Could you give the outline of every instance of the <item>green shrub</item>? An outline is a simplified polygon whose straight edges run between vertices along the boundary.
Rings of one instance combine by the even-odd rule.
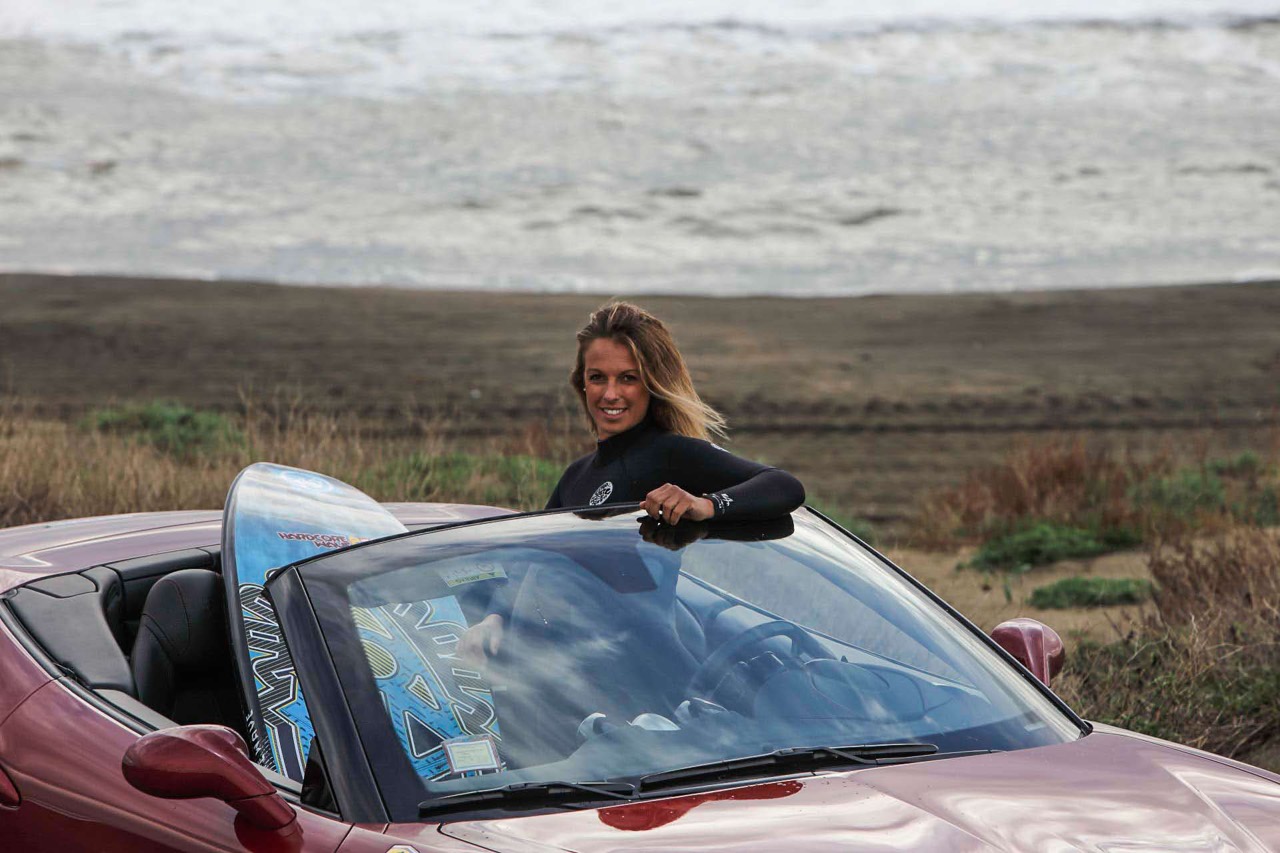
[[[87,416],[84,424],[89,428],[101,432],[130,436],[165,453],[178,458],[185,459],[238,446],[243,442],[243,433],[224,416],[218,413],[197,411],[181,404],[163,401],[142,404],[133,404],[96,410]]]
[[[398,500],[484,503],[525,510],[541,508],[557,483],[563,466],[549,460],[525,455],[481,455],[459,452],[434,455],[416,452],[384,466],[373,475],[373,481],[365,484],[368,491],[394,496]]]
[[[1210,460],[1206,466],[1209,471],[1216,475],[1226,477],[1250,477],[1260,475],[1263,471],[1262,458],[1254,451],[1243,451],[1233,458]]]
[[[1153,478],[1136,486],[1130,499],[1143,508],[1146,514],[1156,518],[1166,517],[1188,522],[1203,514],[1224,511],[1227,505],[1226,492],[1222,479],[1211,470],[1183,469],[1170,476]]]
[[[1212,515],[1225,515],[1245,523],[1266,526],[1280,525],[1280,500],[1275,486],[1266,482],[1263,468],[1256,454],[1246,452],[1231,460],[1213,460],[1203,469],[1184,469],[1170,476],[1149,480],[1135,488],[1131,499],[1141,504],[1149,517],[1158,523],[1178,522],[1185,525]]]
[[[1151,594],[1151,584],[1149,580],[1133,578],[1071,577],[1035,589],[1028,600],[1032,606],[1043,609],[1062,609],[1076,607],[1097,607],[1130,604],[1137,604],[1148,599]]]
[[[1268,486],[1260,489],[1246,500],[1241,506],[1237,507],[1233,513],[1237,519],[1261,527],[1267,527],[1280,526],[1280,495],[1274,487]]]
[[[997,534],[984,542],[967,566],[980,569],[1025,570],[1032,567],[1054,563],[1064,559],[1093,557],[1125,546],[1116,542],[1127,542],[1121,532],[1115,532],[1108,537],[1097,532],[1048,521],[1038,521],[1003,534]]]

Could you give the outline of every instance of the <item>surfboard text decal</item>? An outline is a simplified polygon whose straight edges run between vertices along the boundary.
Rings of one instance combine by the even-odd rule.
[[[316,548],[326,550],[349,546],[368,540],[370,537],[360,537],[337,534],[277,531],[277,536],[282,539],[290,541],[310,541]]]

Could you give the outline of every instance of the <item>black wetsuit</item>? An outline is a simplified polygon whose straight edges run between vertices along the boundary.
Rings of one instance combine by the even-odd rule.
[[[545,508],[578,507],[641,501],[654,489],[669,482],[696,496],[706,496],[715,507],[715,519],[752,520],[783,516],[804,503],[805,493],[802,484],[790,473],[735,456],[710,442],[670,433],[647,419],[635,427],[598,443],[596,451],[575,461],[564,472]]]
[[[547,754],[531,760],[545,762],[569,755],[580,744],[575,726],[589,714],[600,712],[621,723],[645,710],[673,716],[686,680],[671,675],[698,665],[674,631],[678,558],[665,572],[635,556],[637,578],[653,573],[654,588],[629,596],[617,592],[586,568],[573,572],[558,564],[510,566],[508,581],[496,589],[487,612],[501,617],[520,637],[510,648],[522,649],[530,663],[518,666],[503,698],[508,707],[525,700],[531,710],[521,718],[538,732],[525,746]],[[672,434],[647,419],[632,429],[598,443],[596,450],[568,465],[546,506],[550,509],[636,502],[667,482],[712,501],[716,519],[754,521],[785,517],[804,502],[804,488],[792,474],[735,456],[708,441]],[[589,679],[591,687],[566,688],[578,679]],[[556,649],[574,650],[557,664]]]
[[[753,521],[785,517],[805,501],[803,485],[790,473],[738,457],[707,441],[672,434],[647,419],[634,428],[598,443],[596,451],[569,464],[547,503],[546,509],[594,506],[642,501],[651,490],[670,482],[697,496],[706,496],[714,505],[716,519]],[[487,606],[487,612],[509,619],[524,573],[522,569],[512,568],[509,582],[500,586]]]

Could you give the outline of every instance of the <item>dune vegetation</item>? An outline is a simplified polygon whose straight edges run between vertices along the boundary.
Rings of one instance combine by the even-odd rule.
[[[973,473],[963,484],[928,496],[921,509],[916,535],[936,548],[976,544],[975,556],[957,568],[1033,576],[1038,566],[1071,559],[1085,560],[1116,549],[1142,547],[1150,578],[1073,577],[1034,589],[1027,603],[1051,611],[1040,618],[1052,624],[1052,608],[1136,604],[1150,597],[1155,606],[1138,627],[1109,642],[1076,637],[1055,690],[1087,718],[1129,728],[1280,770],[1280,513],[1276,512],[1280,479],[1275,446],[1264,454],[1248,451],[1227,459],[1176,460],[1170,453],[1142,459],[1111,451],[1092,449],[1077,441],[1051,441],[1017,448],[1001,465]]]
[[[160,402],[99,409],[72,423],[34,417],[15,404],[0,409],[0,527],[82,516],[179,509],[221,508],[231,479],[245,466],[260,459],[321,471],[353,484],[382,501],[435,501],[489,504],[522,509],[540,508],[553,487],[565,462],[580,451],[581,436],[553,435],[544,427],[531,427],[510,436],[463,442],[446,438],[426,421],[408,434],[385,437],[360,420],[280,405],[260,406],[248,401],[234,414],[195,411],[178,403]]]
[[[1032,591],[1027,611],[1052,624],[1056,607],[1084,608],[1150,600],[1149,614],[1138,627],[1105,643],[1094,637],[1068,636],[1069,662],[1054,688],[1087,718],[1123,726],[1280,769],[1280,546],[1277,495],[1280,485],[1275,448],[1189,462],[1168,454],[1132,455],[1067,439],[1016,447],[1001,464],[976,471],[958,485],[924,496],[911,529],[911,545],[972,554],[960,569],[988,583],[1003,576],[1030,579],[1045,564],[1077,559],[1086,573],[1091,557],[1118,549],[1142,550],[1149,578],[1070,578]],[[585,449],[581,430],[533,424],[503,436],[461,439],[424,420],[388,435],[373,422],[314,411],[288,401],[263,404],[245,398],[234,412],[201,412],[171,401],[99,408],[69,421],[40,416],[12,402],[0,409],[0,527],[82,516],[221,506],[232,477],[249,462],[267,460],[321,471],[349,482],[381,500],[466,502],[527,509],[540,508],[565,463]],[[819,508],[867,539],[871,529],[845,508],[825,502]]]

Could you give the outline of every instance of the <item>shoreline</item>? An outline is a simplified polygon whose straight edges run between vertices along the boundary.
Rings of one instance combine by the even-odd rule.
[[[0,294],[12,288],[43,284],[51,286],[140,288],[202,286],[232,288],[275,288],[292,290],[347,291],[354,293],[380,292],[485,297],[595,298],[603,302],[614,299],[633,301],[645,299],[676,300],[814,302],[834,302],[869,299],[927,299],[1054,296],[1077,297],[1113,292],[1159,293],[1168,291],[1246,288],[1280,288],[1280,274],[1234,279],[1151,282],[1138,284],[1110,283],[1064,287],[1032,285],[1015,289],[940,290],[914,290],[906,292],[859,292],[799,295],[788,293],[676,293],[664,291],[641,291],[619,294],[605,290],[540,290],[520,288],[480,288],[380,282],[364,284],[325,281],[275,280],[236,277],[133,274],[106,272],[55,272],[24,269],[0,270]]]
[[[840,297],[636,297],[671,325],[703,396],[729,418],[733,450],[796,472],[817,498],[892,529],[900,527],[924,491],[957,483],[973,468],[995,463],[1017,444],[1077,436],[1097,444],[1185,455],[1269,450],[1280,431],[1280,282],[1071,291]],[[238,410],[245,399],[353,416],[370,429],[411,439],[426,427],[460,441],[485,442],[533,427],[578,441],[580,416],[565,385],[575,330],[604,299],[599,295],[455,292],[343,287],[309,287],[221,281],[0,274],[0,380],[4,397],[41,416],[73,421],[95,407],[168,398],[202,409]]]
[[[273,279],[191,275],[142,274],[105,272],[62,272],[33,269],[0,270],[0,282],[11,279],[42,279],[54,282],[115,282],[122,285],[157,284],[295,288],[360,292],[378,290],[412,293],[442,293],[475,296],[513,297],[528,296],[561,297],[595,297],[602,302],[612,299],[631,301],[651,299],[704,299],[722,301],[756,300],[805,301],[880,298],[984,297],[1041,294],[1081,295],[1114,290],[1150,291],[1248,286],[1280,286],[1280,271],[1257,275],[1242,275],[1232,278],[1133,283],[1117,282],[1065,286],[1034,283],[1016,288],[992,286],[961,290],[943,287],[936,289],[912,289],[904,291],[844,290],[840,292],[785,292],[771,293],[743,292],[706,292],[686,293],[670,290],[628,290],[624,295],[605,287],[566,287],[561,289],[532,287],[481,287],[447,284],[380,281],[360,284],[340,281]],[[441,275],[441,283],[458,276]]]
[[[754,51],[737,44],[623,38],[648,59],[623,63],[602,43],[552,47],[574,69],[571,78],[546,88],[527,86],[529,66],[509,79],[455,77],[383,100],[323,84],[344,77],[310,77],[309,89],[256,100],[316,57],[283,56],[284,76],[233,62],[231,98],[197,85],[216,56],[148,51],[130,37],[127,54],[100,45],[8,42],[0,77],[0,112],[5,266],[65,271],[161,269],[222,278],[482,285],[664,292],[693,283],[702,291],[844,293],[847,289],[1079,287],[1280,275],[1274,224],[1280,211],[1280,165],[1274,141],[1280,105],[1273,78],[1255,65],[1280,43],[1280,27],[1223,31],[1212,60],[1195,34],[1162,28],[1148,38],[1091,28],[1009,39],[959,33],[939,38],[870,37],[841,50]],[[969,60],[962,70],[944,59],[955,51]],[[164,65],[164,74],[147,73],[148,55]],[[1081,55],[1102,60],[1082,70]]]

